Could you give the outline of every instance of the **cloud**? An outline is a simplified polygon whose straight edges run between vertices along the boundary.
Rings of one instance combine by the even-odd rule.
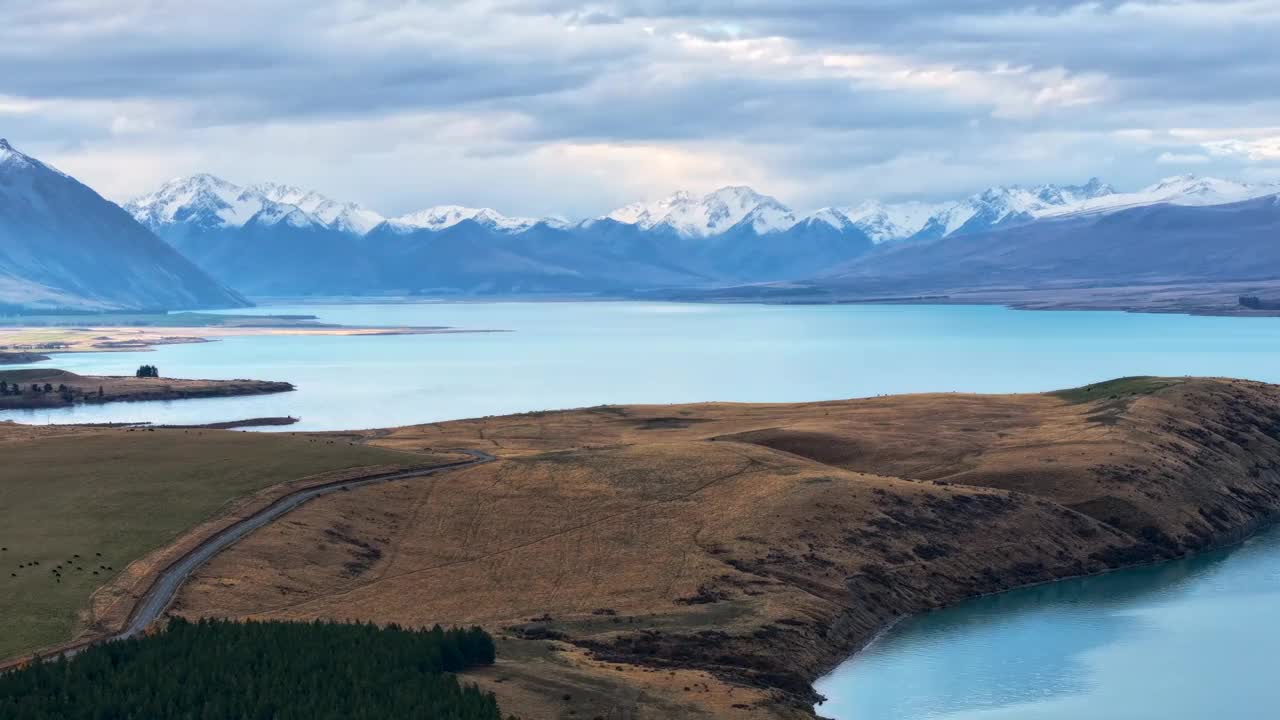
[[[1211,162],[1211,158],[1207,155],[1195,153],[1178,153],[1166,151],[1157,156],[1156,163],[1167,165],[1199,165]]]
[[[1280,135],[1249,140],[1233,139],[1220,140],[1204,143],[1204,147],[1212,154],[1220,156],[1237,157],[1242,157],[1252,162],[1261,162],[1280,161]]]
[[[439,202],[466,202],[516,212],[598,213],[615,203],[720,183],[749,183],[802,207],[853,203],[870,196],[929,198],[974,191],[997,182],[1078,181],[1096,173],[1123,187],[1144,186],[1171,164],[1197,164],[1204,173],[1263,174],[1280,161],[1280,97],[1270,90],[1280,73],[1280,6],[1272,0],[724,0],[475,0],[454,3],[393,0],[275,0],[263,3],[133,0],[0,0],[6,15],[0,27],[0,120],[13,142],[49,157],[118,200],[174,175],[209,170],[243,182],[271,179],[316,187],[392,214]]]

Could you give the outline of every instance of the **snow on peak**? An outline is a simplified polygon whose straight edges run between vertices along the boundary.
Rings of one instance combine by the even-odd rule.
[[[321,226],[362,235],[384,221],[381,216],[351,203],[338,203],[314,191],[304,191],[296,187],[269,183],[243,187],[209,174],[199,174],[172,180],[155,192],[127,203],[125,207],[137,220],[154,228],[176,224],[197,224],[205,227],[239,228],[254,220],[259,224],[275,225],[282,222],[293,227],[312,227]]]
[[[291,205],[314,217],[325,226],[363,236],[386,219],[379,214],[353,203],[342,203],[331,199],[313,190],[304,190],[295,186],[270,183],[261,183],[251,188],[273,202]]]
[[[1113,212],[1130,208],[1159,204],[1168,204],[1190,206],[1206,206],[1232,203],[1280,193],[1280,183],[1252,184],[1223,179],[1190,175],[1179,175],[1165,178],[1139,191],[1131,193],[1114,193],[1095,197],[1041,216],[1061,216]]]
[[[282,224],[297,228],[311,228],[320,225],[314,217],[295,206],[279,203],[269,203],[251,219],[257,225],[274,226]]]
[[[934,215],[955,204],[952,203],[941,204],[937,203],[911,202],[887,204],[872,200],[858,205],[840,210],[852,224],[864,232],[876,244],[909,237],[921,231]]]
[[[22,159],[27,159],[26,156],[20,153],[13,148],[5,138],[0,138],[0,162],[16,162]]]
[[[266,201],[259,195],[210,174],[198,174],[189,177],[173,179],[151,194],[138,198],[126,204],[124,208],[140,222],[153,228],[174,224],[196,224],[208,227],[241,227],[263,209]]]
[[[795,225],[797,220],[793,212],[774,198],[759,193],[746,186],[729,186],[704,196],[697,196],[688,192],[678,192],[662,200],[652,203],[635,203],[615,210],[606,217],[622,223],[635,225],[646,230],[661,226],[668,227],[683,237],[706,237],[720,234],[746,220],[757,233],[784,231]]]
[[[844,231],[854,226],[850,219],[842,212],[835,208],[827,207],[814,212],[802,220],[802,222],[811,223],[824,223],[837,230]]]
[[[0,167],[30,167],[34,161],[30,158],[14,149],[5,138],[0,138]]]
[[[451,205],[433,207],[398,217],[389,221],[392,228],[400,232],[410,232],[416,230],[441,231],[468,220],[505,232],[522,232],[543,221],[535,218],[508,217],[490,208],[473,208]]]
[[[28,171],[36,169],[42,169],[64,177],[70,177],[56,169],[17,150],[4,138],[0,138],[0,170],[11,170]]]

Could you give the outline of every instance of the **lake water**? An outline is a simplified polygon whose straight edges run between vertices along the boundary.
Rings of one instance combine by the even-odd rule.
[[[47,364],[86,374],[129,374],[146,361],[171,377],[268,379],[294,382],[299,391],[282,395],[154,403],[128,403],[0,413],[0,418],[36,423],[149,421],[184,424],[291,415],[303,420],[290,429],[314,430],[377,427],[515,412],[617,403],[659,403],[705,401],[801,401],[929,391],[1024,392],[1063,388],[1125,375],[1225,375],[1280,382],[1280,319],[1196,317],[1095,312],[1023,312],[988,306],[786,306],[643,303],[453,303],[269,306],[252,312],[316,314],[324,321],[355,325],[439,325],[512,331],[492,334],[348,337],[242,337],[204,344],[164,346],[151,353],[100,353],[56,356]]]
[[[1134,720],[1269,720],[1280,716],[1280,685],[1275,676],[1276,649],[1280,646],[1280,531],[1272,530],[1236,549],[1167,564],[1038,587],[976,600],[908,620],[818,683],[817,689],[830,700],[818,708],[820,715],[838,720]]]

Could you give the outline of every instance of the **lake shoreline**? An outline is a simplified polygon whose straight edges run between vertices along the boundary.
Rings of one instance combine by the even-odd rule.
[[[811,686],[816,697],[822,697],[816,686],[840,667],[864,654],[883,641],[898,627],[905,622],[929,615],[950,610],[969,602],[1084,579],[1101,577],[1169,564],[1196,558],[1204,555],[1227,551],[1240,547],[1259,534],[1280,526],[1280,511],[1241,533],[1229,532],[1222,544],[1212,545],[1176,556],[1136,562],[1131,564],[1075,575],[1071,575],[988,592],[982,592],[962,597],[949,603],[896,617],[881,626],[865,641],[812,679]],[[832,720],[820,712],[820,703],[816,703],[812,715],[820,720]]]
[[[998,306],[1016,310],[1089,311],[1212,317],[1280,317],[1280,303],[1272,299],[1280,296],[1280,280],[1267,279],[1198,283],[1163,281],[1125,285],[1080,285],[1056,287],[930,287],[918,290],[858,291],[840,287],[801,282],[715,288],[672,290],[636,293],[631,299],[663,300],[677,302],[812,306],[831,305],[951,305]]]

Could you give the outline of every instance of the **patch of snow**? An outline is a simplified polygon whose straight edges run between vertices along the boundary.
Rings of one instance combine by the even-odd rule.
[[[71,178],[68,175],[47,164],[29,156],[13,148],[6,138],[0,138],[0,169],[11,170],[26,170],[34,168],[42,168],[65,178]]]
[[[392,228],[400,232],[409,232],[420,229],[436,232],[452,227],[466,220],[470,220],[504,232],[521,232],[530,228],[543,220],[535,218],[508,217],[490,208],[471,208],[453,205],[446,205],[429,208],[388,220]]]
[[[1039,217],[1054,217],[1098,213],[1109,213],[1131,208],[1165,203],[1188,206],[1207,206],[1232,203],[1280,193],[1280,183],[1252,184],[1217,178],[1182,175],[1165,178],[1152,185],[1133,193],[1116,193],[1084,200],[1074,204],[1041,213]]]
[[[844,208],[840,210],[850,222],[860,229],[876,244],[907,238],[921,231],[931,218],[942,213],[952,207],[956,203],[939,203],[909,202],[885,204],[871,199],[851,208]]]
[[[636,225],[646,230],[661,226],[668,227],[683,237],[704,238],[722,233],[746,220],[755,231],[762,234],[787,230],[796,224],[797,219],[793,212],[774,198],[760,194],[748,187],[734,186],[723,188],[704,196],[696,196],[687,192],[678,192],[662,200],[651,203],[634,203],[613,211],[605,217],[622,223]]]

